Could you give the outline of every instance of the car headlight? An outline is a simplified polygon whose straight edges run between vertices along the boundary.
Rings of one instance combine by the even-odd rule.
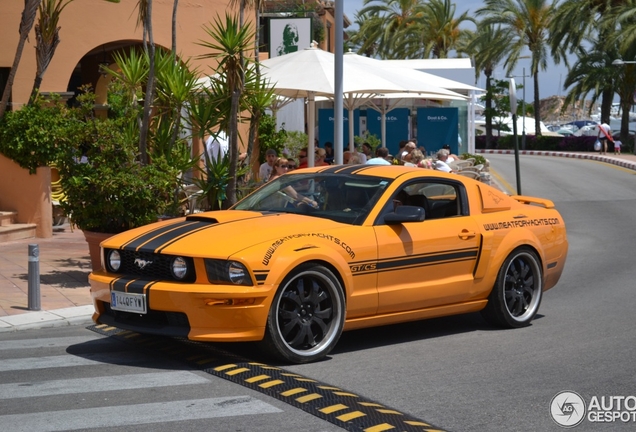
[[[107,259],[107,263],[110,270],[114,272],[118,272],[121,266],[121,256],[119,251],[117,250],[111,250],[108,252]]]
[[[232,261],[209,259],[205,259],[205,263],[208,279],[211,283],[220,284],[225,284],[229,283],[237,285],[252,286],[253,284],[250,274],[246,266],[240,262],[236,261]]]
[[[188,267],[187,263],[185,259],[181,257],[177,257],[172,260],[171,270],[174,277],[178,280],[183,280],[187,276],[188,272]]]

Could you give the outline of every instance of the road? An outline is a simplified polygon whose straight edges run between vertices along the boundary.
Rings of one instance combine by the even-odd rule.
[[[502,331],[487,324],[478,313],[345,333],[330,358],[324,361],[307,365],[281,366],[286,377],[298,375],[347,392],[349,398],[363,398],[443,429],[457,431],[562,431],[550,417],[549,404],[557,393],[567,390],[579,393],[586,400],[624,396],[636,406],[635,280],[633,219],[636,214],[635,172],[593,161],[544,157],[521,156],[522,193],[552,199],[566,220],[570,245],[568,260],[560,284],[545,294],[538,317],[529,328]],[[0,334],[0,430],[12,431],[24,421],[26,430],[71,430],[71,418],[87,431],[103,421],[100,431],[146,430],[283,431],[334,431],[343,429],[267,394],[207,373],[192,360],[198,358],[180,350],[137,349],[136,344],[121,337],[106,337],[80,327]],[[504,155],[488,155],[502,183],[515,189],[514,157]],[[636,421],[593,423],[586,418],[576,431],[634,430]],[[264,361],[251,347],[240,345],[233,352]],[[636,407],[628,404],[627,414],[636,412]],[[55,423],[67,429],[53,429]],[[147,423],[158,418],[162,423]]]

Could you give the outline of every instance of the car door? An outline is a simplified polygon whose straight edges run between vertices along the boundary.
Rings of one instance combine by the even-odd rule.
[[[470,298],[473,281],[473,272],[477,263],[481,240],[477,224],[468,213],[467,195],[461,183],[436,180],[419,181],[408,184],[397,192],[392,203],[387,203],[386,211],[393,211],[390,205],[415,205],[425,207],[425,221],[386,225],[381,214],[374,227],[378,245],[378,273],[379,313],[388,313],[419,309],[462,302]]]

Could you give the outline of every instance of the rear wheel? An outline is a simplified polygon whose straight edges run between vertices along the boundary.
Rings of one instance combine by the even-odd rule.
[[[494,287],[489,297],[487,307],[481,312],[485,319],[493,324],[508,328],[515,328],[527,326],[536,314],[542,298],[543,286],[542,268],[536,253],[525,247],[517,249],[506,258],[500,270]]]
[[[323,266],[312,264],[304,264],[286,278],[274,298],[267,321],[266,332],[263,344],[266,350],[280,358],[295,363],[306,363],[325,357],[335,346],[342,332],[345,318],[345,303],[343,290],[339,281],[331,271]]]

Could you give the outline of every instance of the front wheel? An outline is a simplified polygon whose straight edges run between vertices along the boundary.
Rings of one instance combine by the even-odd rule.
[[[488,303],[482,312],[485,319],[493,324],[507,328],[515,328],[527,326],[536,314],[542,298],[543,286],[542,268],[536,253],[528,248],[523,247],[517,249],[506,258],[500,270],[492,291],[488,299]]]
[[[267,321],[265,337],[262,344],[267,351],[287,361],[295,363],[306,363],[325,357],[335,346],[342,332],[346,314],[343,290],[339,281],[331,271],[323,266],[312,264],[304,264],[292,273],[284,280],[274,298]]]

